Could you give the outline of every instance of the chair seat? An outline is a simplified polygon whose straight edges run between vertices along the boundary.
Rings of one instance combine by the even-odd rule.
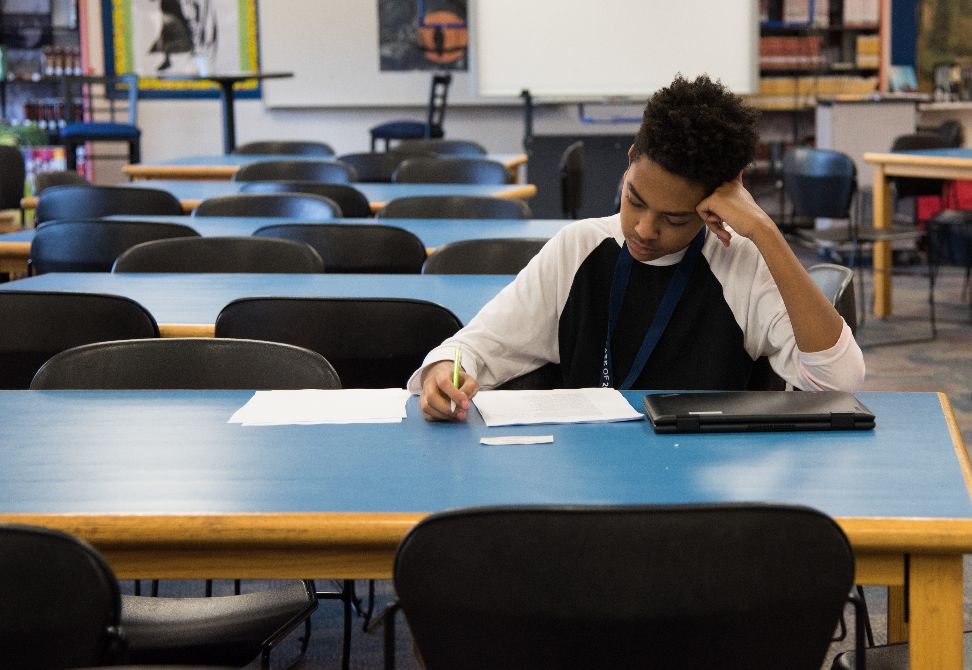
[[[87,140],[119,140],[136,138],[140,137],[141,132],[139,128],[131,124],[104,122],[69,123],[60,132],[61,139],[70,139],[81,138]]]
[[[393,121],[373,127],[369,131],[374,138],[389,139],[418,139],[426,137],[427,124],[416,121]],[[440,127],[432,127],[429,133],[428,137],[433,138],[443,138],[443,132]]]
[[[308,589],[304,582],[295,581],[268,590],[240,595],[203,598],[174,598],[135,596],[122,596],[121,625],[129,644],[129,660],[134,663],[187,664],[215,664],[239,666],[249,663],[260,654],[263,643],[281,630],[300,622],[302,616],[316,608],[317,600],[312,589]]]

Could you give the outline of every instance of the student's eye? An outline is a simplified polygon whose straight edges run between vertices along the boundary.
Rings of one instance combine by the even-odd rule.
[[[642,203],[637,201],[628,194],[626,197],[627,202],[633,207],[640,208],[644,206]]]
[[[666,221],[670,226],[678,227],[686,225],[690,221],[687,219],[666,219]]]

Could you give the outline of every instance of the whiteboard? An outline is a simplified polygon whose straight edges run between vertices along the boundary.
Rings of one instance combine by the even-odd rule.
[[[274,0],[259,3],[258,36],[261,66],[265,70],[294,72],[294,78],[263,81],[264,103],[269,107],[427,106],[432,71],[381,72],[379,66],[378,0]],[[470,76],[467,72],[451,71],[453,77],[449,92],[449,104],[483,104],[473,93]]]
[[[688,78],[707,73],[738,93],[755,93],[758,88],[758,3],[753,0],[470,0],[471,55],[478,93],[483,96],[515,96],[527,88],[533,96],[558,98],[643,97],[670,83],[679,71]]]

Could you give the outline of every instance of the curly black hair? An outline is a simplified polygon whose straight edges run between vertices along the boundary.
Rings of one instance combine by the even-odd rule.
[[[732,179],[753,160],[758,139],[758,112],[747,105],[720,82],[714,82],[705,74],[689,82],[679,73],[670,85],[657,91],[648,99],[641,124],[634,143],[632,160],[644,155],[671,173],[704,184],[710,193],[723,183]]]

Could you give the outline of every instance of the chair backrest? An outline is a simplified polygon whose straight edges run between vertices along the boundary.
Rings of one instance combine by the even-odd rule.
[[[850,218],[851,205],[856,189],[856,168],[851,158],[843,152],[802,147],[794,147],[785,151],[783,159],[783,180],[785,192],[793,204],[796,216],[803,217]]]
[[[0,323],[4,324],[0,331],[0,389],[26,389],[37,370],[48,359],[60,351],[83,344],[112,340],[159,337],[159,331],[155,319],[140,305],[131,299],[118,296],[91,294],[26,291],[1,291],[0,296]]]
[[[930,195],[937,196],[941,195],[945,180],[904,177],[890,177],[888,181],[894,185],[895,193],[898,198],[906,198]],[[934,132],[928,133],[914,133],[902,135],[895,138],[892,144],[891,151],[909,151],[951,148],[953,146],[948,139]]]
[[[67,185],[73,185],[90,186],[91,182],[82,175],[72,170],[63,170],[59,171],[38,172],[34,177],[35,183],[34,192],[37,196],[46,189],[54,186]]]
[[[134,73],[123,73],[115,75],[86,75],[78,77],[64,77],[62,83],[66,105],[65,116],[69,124],[82,121],[82,113],[84,122],[104,123],[122,123],[134,126],[138,126],[138,107],[139,93],[138,76]]]
[[[961,147],[964,139],[964,130],[960,121],[953,119],[949,119],[935,127],[934,132],[943,138],[947,142],[950,147]]]
[[[18,146],[0,145],[0,210],[7,209],[19,209],[21,200],[24,196],[25,180],[26,176],[24,156]]]
[[[510,181],[509,171],[503,163],[481,158],[411,158],[402,162],[391,176],[394,183],[453,183],[504,184]]]
[[[858,323],[857,318],[856,300],[853,282],[854,272],[851,268],[837,264],[821,263],[809,267],[807,271],[811,278],[831,302],[839,313],[846,321],[852,332],[856,333]]]
[[[234,181],[282,180],[313,181],[325,183],[348,183],[354,180],[353,168],[346,164],[335,160],[270,160],[266,161],[258,161],[242,166],[233,177]]]
[[[427,111],[427,119],[426,132],[430,134],[433,128],[441,130],[444,120],[447,104],[448,91],[452,78],[450,74],[446,73],[438,73],[433,75],[430,87],[430,93]]]
[[[327,219],[343,216],[339,206],[334,200],[321,196],[312,194],[280,193],[240,193],[204,199],[192,212],[192,216],[236,216],[294,218],[310,218]]]
[[[523,200],[493,197],[467,196],[414,196],[390,200],[387,205],[375,214],[378,218],[487,219],[529,219],[532,215],[529,207]]]
[[[216,337],[236,337],[284,342],[307,348],[322,354],[336,369],[345,388],[375,388],[402,387],[430,350],[462,327],[457,317],[447,309],[436,304],[420,300],[381,298],[244,298],[232,302],[220,312],[215,325]]]
[[[331,158],[336,154],[329,144],[322,142],[310,141],[268,140],[249,142],[237,147],[232,153],[242,155],[265,154],[316,156],[324,158]]]
[[[288,344],[241,339],[191,338],[156,338],[95,343],[65,350],[52,357],[38,370],[30,385],[30,389],[245,389],[262,390],[285,389],[338,389],[341,381],[331,365],[318,353]]]
[[[394,566],[394,586],[421,656],[429,667],[497,668],[502,667],[584,667],[820,668],[854,580],[853,550],[836,522],[813,509],[783,505],[715,505],[611,507],[503,507],[472,509],[434,514],[418,524],[399,545]]]
[[[439,155],[463,155],[482,156],[488,153],[485,147],[477,142],[471,140],[451,139],[413,139],[411,140],[404,140],[395,147],[395,151],[403,152],[422,151],[430,151]]]
[[[411,232],[401,228],[378,224],[276,224],[259,228],[253,234],[259,237],[269,237],[293,240],[309,244],[320,254],[324,264],[324,273],[420,273],[426,258],[425,248],[420,239]]]
[[[386,152],[369,152],[353,153],[341,155],[337,159],[353,168],[355,175],[355,181],[362,183],[390,183],[394,172],[401,162],[409,158],[416,157],[434,158],[439,155],[429,150],[405,151],[397,148]]]
[[[150,241],[133,246],[118,257],[112,268],[112,272],[152,273],[318,273],[323,271],[323,262],[319,254],[309,245],[289,240],[251,237],[196,237]]]
[[[31,244],[30,261],[31,271],[37,274],[51,272],[109,272],[118,256],[131,247],[146,241],[179,237],[199,237],[198,232],[187,226],[173,223],[138,221],[96,220],[61,220],[44,222],[37,227]]]
[[[578,218],[578,214],[582,201],[584,162],[584,148],[583,141],[577,141],[567,147],[561,157],[559,165],[559,171],[561,202],[562,211],[565,218]]]
[[[372,214],[370,203],[368,199],[363,193],[352,186],[346,184],[324,183],[313,181],[296,181],[273,180],[245,182],[241,185],[240,193],[307,193],[325,197],[337,203],[343,217],[356,218],[369,218]]]
[[[537,238],[494,238],[465,240],[448,243],[438,248],[429,257],[422,269],[423,274],[515,274],[522,270],[546,243],[547,239]]]
[[[178,199],[169,192],[152,188],[80,185],[64,185],[47,188],[39,196],[35,218],[38,223],[58,219],[89,219],[115,215],[183,215],[183,208]]]
[[[0,647],[3,651],[3,667],[50,670],[111,664],[125,650],[118,629],[121,605],[117,581],[103,558],[88,544],[59,531],[41,527],[2,523],[0,527]]]

